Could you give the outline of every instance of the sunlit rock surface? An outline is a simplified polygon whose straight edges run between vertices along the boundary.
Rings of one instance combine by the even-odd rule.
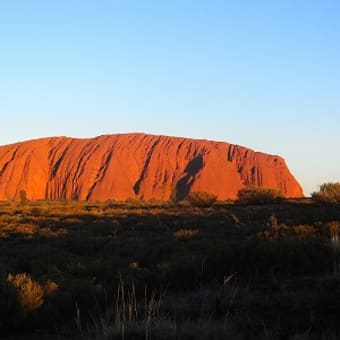
[[[171,198],[181,199],[192,191],[208,191],[216,194],[220,200],[235,198],[239,189],[248,185],[259,186],[279,189],[288,197],[303,197],[302,188],[290,172],[282,158],[278,156],[257,152],[244,147],[223,142],[141,134],[116,134],[87,139],[60,137],[47,138],[23,142],[0,147],[0,199],[19,199],[20,190],[26,190],[28,199],[70,199],[89,200],[124,199],[132,197],[167,200]]]

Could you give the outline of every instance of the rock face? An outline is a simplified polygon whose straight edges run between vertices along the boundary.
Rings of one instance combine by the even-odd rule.
[[[140,134],[118,134],[101,136],[91,139],[78,139],[62,137],[45,138],[0,147],[0,200],[18,199],[20,190],[26,190],[28,199],[71,199],[88,200],[125,199],[131,197],[167,200],[171,198],[183,199],[189,192],[198,191],[214,192],[222,200],[235,198],[239,189],[248,185],[280,189],[287,197],[299,197],[304,196],[301,187],[292,175],[281,157],[257,152],[240,146],[222,142]]]

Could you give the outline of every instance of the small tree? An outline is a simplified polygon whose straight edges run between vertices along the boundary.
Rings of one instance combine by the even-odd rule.
[[[270,188],[252,187],[246,187],[238,190],[238,198],[236,202],[246,204],[264,204],[277,203],[281,201],[284,197],[283,193],[279,190]]]
[[[315,202],[331,204],[340,203],[340,182],[332,183],[328,182],[330,183],[325,183],[321,185],[319,191],[315,192],[312,193],[311,197]]]
[[[27,193],[26,190],[20,190],[19,194],[20,200],[21,203],[23,204],[27,202],[28,201],[27,197]]]

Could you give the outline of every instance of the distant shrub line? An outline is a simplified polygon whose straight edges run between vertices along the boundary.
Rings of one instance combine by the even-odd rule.
[[[238,191],[235,201],[236,203],[247,204],[269,204],[282,202],[284,198],[284,194],[279,189],[262,187],[246,186]],[[320,186],[319,190],[312,193],[311,198],[314,202],[326,204],[335,204],[340,203],[340,182],[330,183],[324,183]],[[195,207],[211,207],[217,200],[217,195],[211,192],[201,191],[195,191],[189,193],[182,202]],[[156,199],[146,200],[139,198],[128,197],[125,201],[117,201],[113,199],[108,200],[105,202],[113,207],[121,204],[125,204],[136,207],[143,207],[156,206],[161,207],[179,202],[164,201]],[[21,204],[24,204],[28,202],[27,194],[25,190],[21,190],[19,194]],[[39,216],[43,213],[40,208],[32,208],[32,215]]]
[[[283,193],[280,190],[276,189],[256,187],[246,187],[239,190],[237,202],[244,204],[262,204],[277,203],[282,201],[284,197]]]
[[[207,207],[212,205],[217,201],[217,197],[215,194],[207,192],[201,191],[196,191],[198,192],[193,192],[189,193],[186,199],[191,205],[199,207]]]
[[[330,183],[325,183],[321,185],[319,191],[313,192],[311,196],[312,200],[319,203],[333,204],[340,203],[340,182],[332,183],[328,182]]]

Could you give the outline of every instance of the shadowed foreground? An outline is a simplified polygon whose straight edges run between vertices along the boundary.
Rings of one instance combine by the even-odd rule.
[[[298,339],[336,338],[339,331],[340,287],[338,244],[337,239],[340,229],[340,209],[338,205],[316,205],[306,200],[285,202],[273,205],[255,205],[249,206],[219,203],[205,208],[194,207],[184,202],[178,205],[132,200],[122,203],[110,201],[100,203],[70,202],[30,202],[21,204],[12,202],[0,202],[0,333],[10,339],[68,338],[95,339]]]

